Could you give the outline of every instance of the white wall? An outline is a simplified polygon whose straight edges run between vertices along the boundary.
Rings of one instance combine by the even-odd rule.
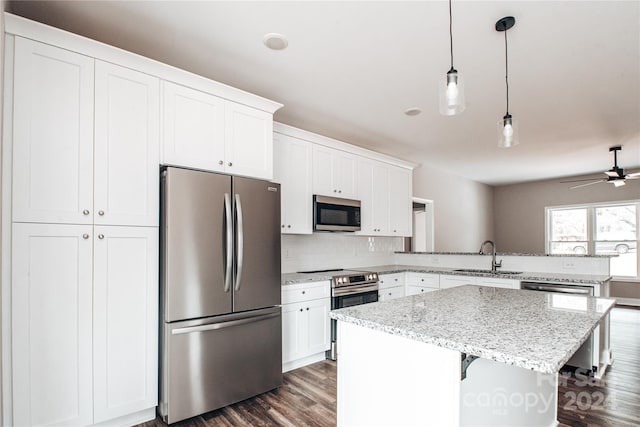
[[[434,251],[474,252],[479,250],[480,244],[487,239],[493,239],[494,235],[493,209],[493,188],[489,186],[459,176],[453,175],[448,171],[434,168],[423,164],[414,170],[413,179],[413,197],[434,200],[435,247]]]
[[[504,252],[533,253],[545,253],[545,207],[552,206],[602,202],[611,202],[640,199],[640,182],[632,182],[625,186],[617,188],[609,184],[603,183],[572,190],[568,189],[572,184],[559,182],[562,181],[594,177],[601,179],[602,175],[589,175],[585,176],[532,182],[494,187],[495,241],[499,251]]]
[[[311,235],[282,235],[282,273],[337,268],[352,268],[394,264],[394,252],[402,250],[402,238],[394,237],[369,237],[359,236],[349,233],[315,233]]]

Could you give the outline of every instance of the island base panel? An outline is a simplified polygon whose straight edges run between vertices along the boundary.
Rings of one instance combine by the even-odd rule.
[[[451,350],[345,322],[338,321],[337,406],[337,423],[339,427],[404,425],[409,426],[477,426],[481,425],[500,426],[557,426],[557,374],[544,374],[485,359],[477,359],[468,366],[466,379],[461,382],[461,353]]]

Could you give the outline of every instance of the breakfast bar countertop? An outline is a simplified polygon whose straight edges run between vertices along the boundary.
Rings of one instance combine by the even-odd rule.
[[[613,299],[467,285],[458,287],[381,302],[350,307],[331,311],[330,318],[353,324],[472,355],[543,373],[556,373],[571,357],[615,304]]]

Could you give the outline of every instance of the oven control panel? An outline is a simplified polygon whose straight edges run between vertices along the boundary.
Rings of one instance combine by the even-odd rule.
[[[333,277],[332,283],[334,287],[338,287],[354,285],[374,283],[378,282],[378,274],[374,272],[362,272],[362,273],[343,275]]]

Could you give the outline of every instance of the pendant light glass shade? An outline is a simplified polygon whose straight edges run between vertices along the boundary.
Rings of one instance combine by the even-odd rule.
[[[453,67],[446,75],[446,80],[443,80],[439,88],[439,109],[441,114],[448,116],[458,114],[464,111],[465,107],[464,84],[463,79]]]
[[[509,148],[519,144],[518,122],[509,114],[506,114],[503,118],[497,125],[498,137],[498,146],[502,148]]]
[[[464,111],[465,107],[464,84],[462,77],[458,73],[453,64],[453,47],[452,24],[452,15],[451,0],[449,0],[449,15],[450,49],[451,67],[446,75],[446,79],[441,80],[439,87],[439,110],[442,115],[450,116],[458,114]]]
[[[509,93],[508,70],[508,55],[507,30],[513,27],[515,23],[515,18],[510,16],[497,20],[495,27],[496,31],[504,32],[505,50],[505,74],[506,96],[506,113],[498,124],[498,146],[502,148],[509,148],[519,144],[518,125],[509,112]]]

